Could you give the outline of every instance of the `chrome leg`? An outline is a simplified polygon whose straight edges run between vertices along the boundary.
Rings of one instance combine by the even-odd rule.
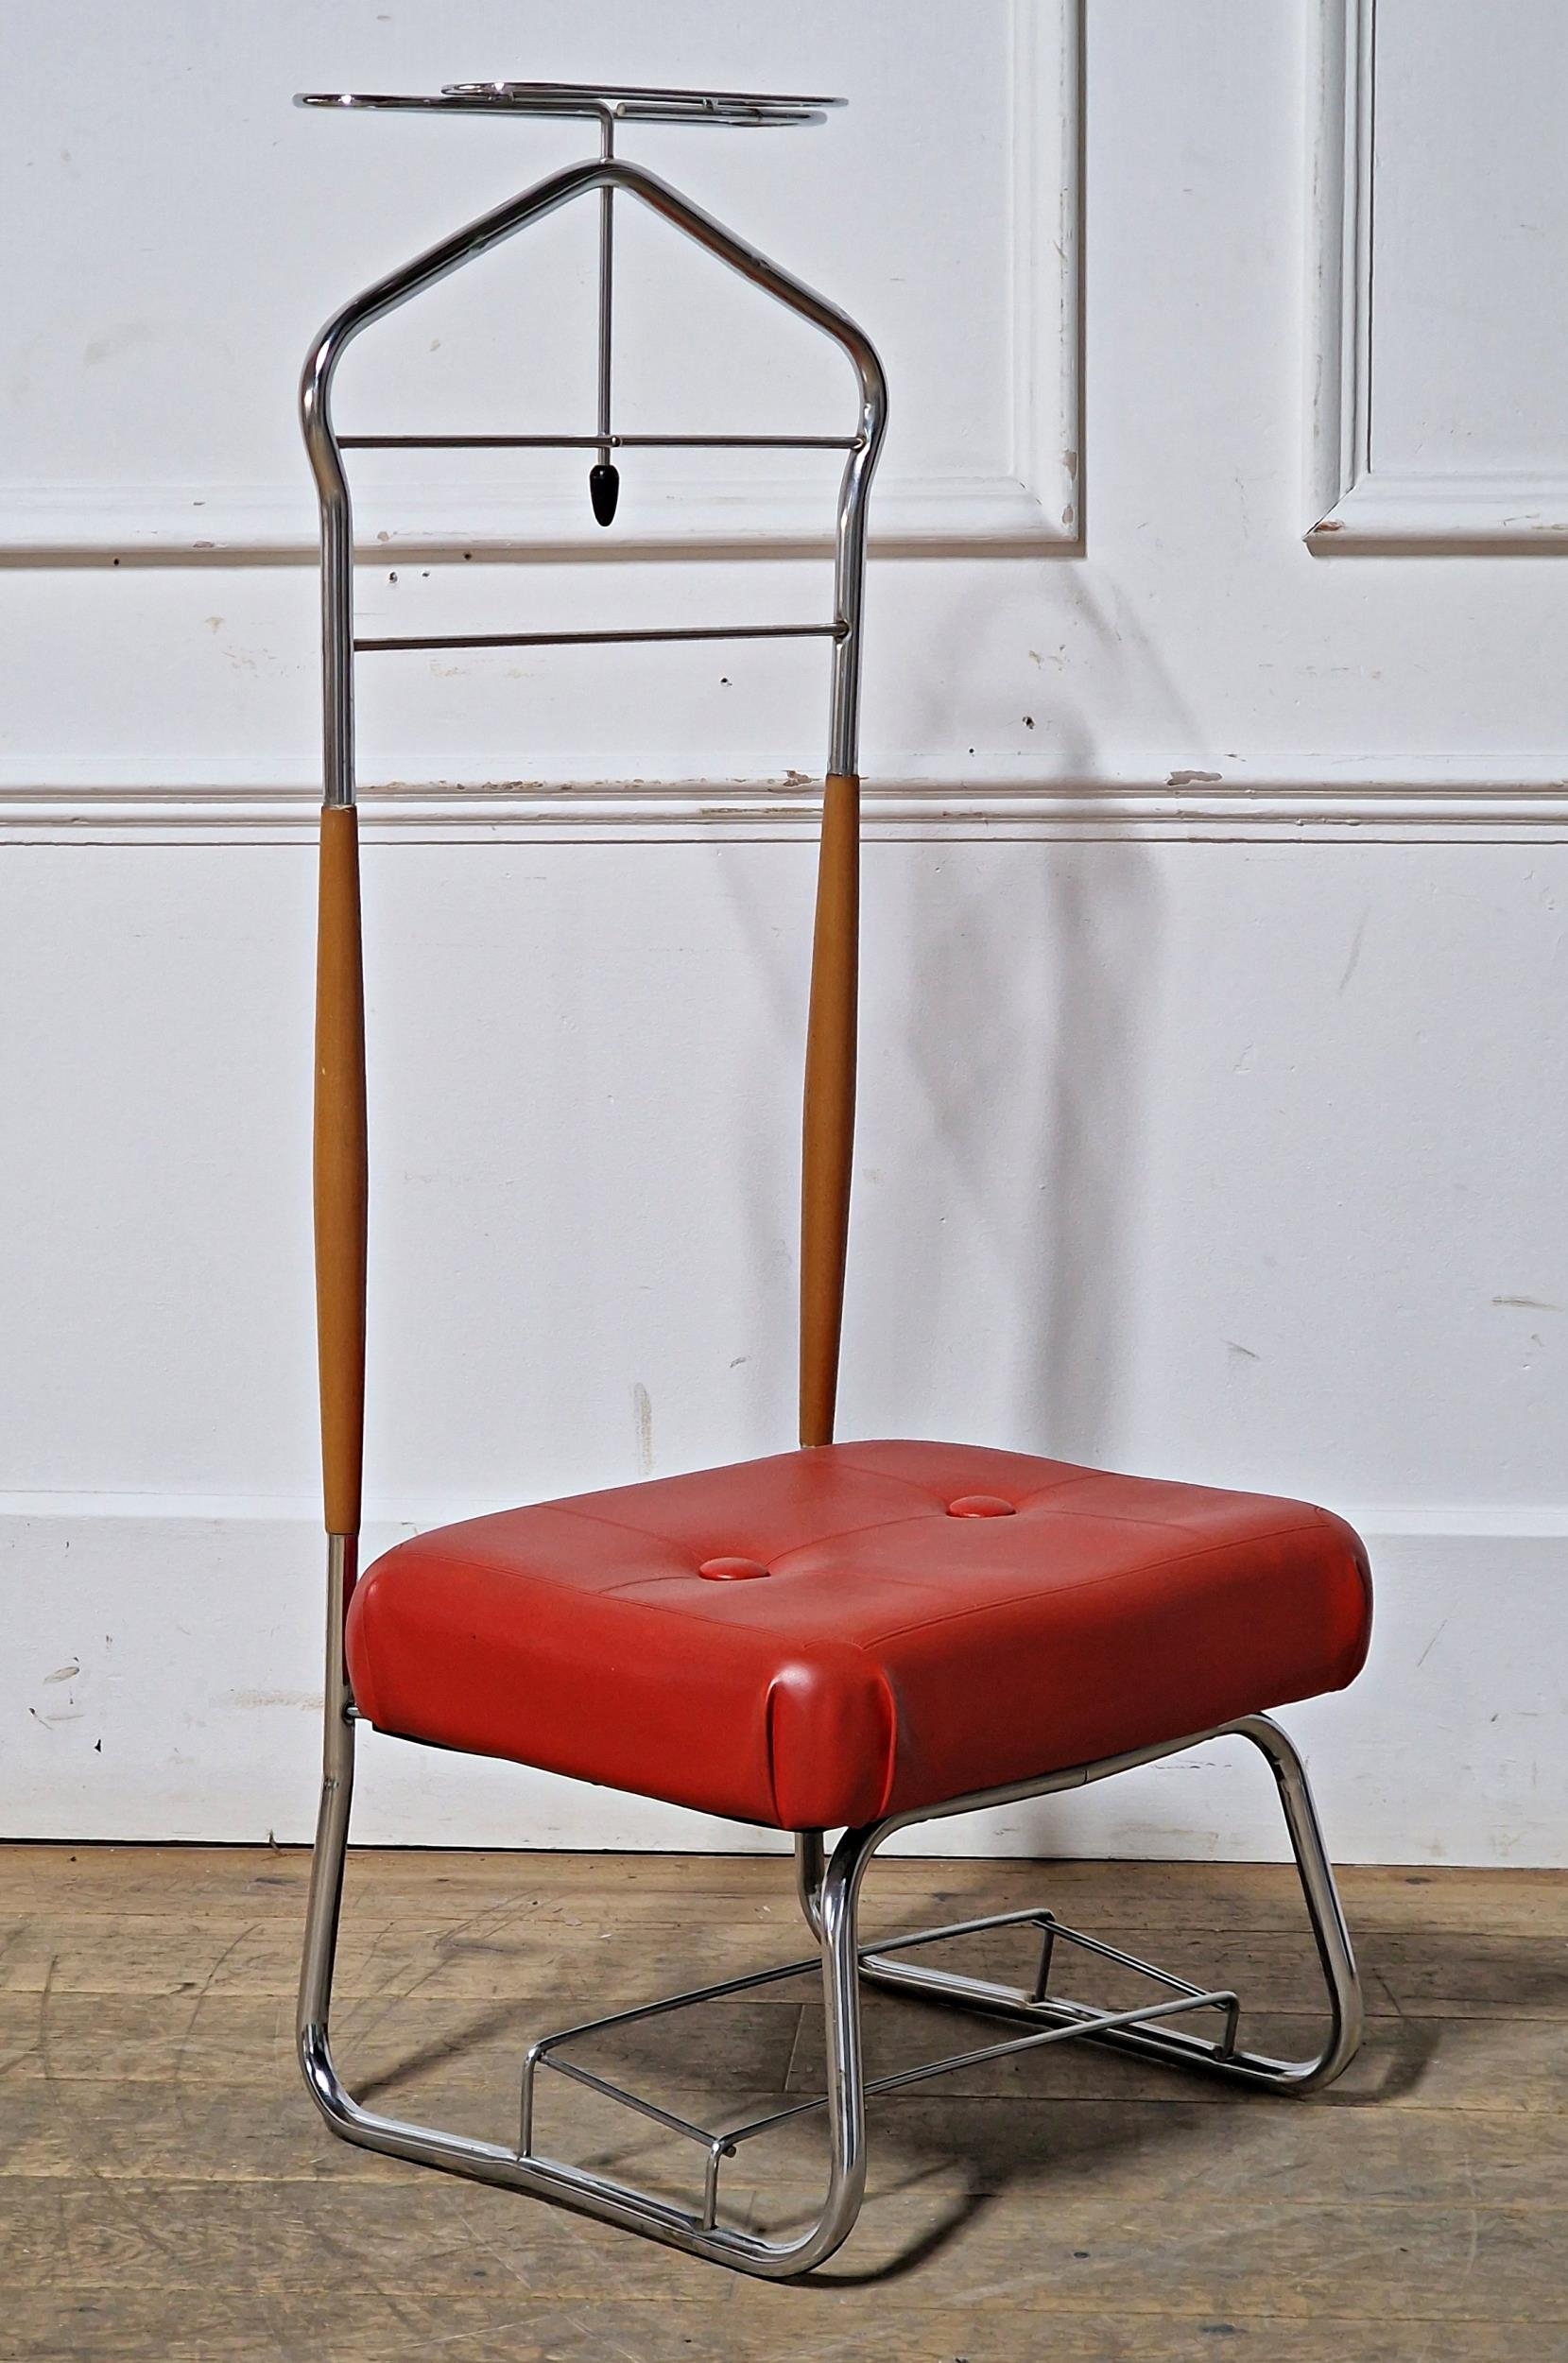
[[[354,1734],[350,1693],[343,1658],[342,1638],[347,1601],[354,1579],[355,1544],[346,1537],[328,1537],[327,1617],[322,1782],[307,1905],[306,1928],[297,2010],[297,2041],[306,2082],[320,2101],[312,2062],[319,2053],[324,2057],[340,1910],[354,1769]]]
[[[1331,2082],[1348,2066],[1360,2045],[1364,2024],[1363,1995],[1351,1940],[1304,1767],[1290,1738],[1270,1717],[1259,1714],[1235,1726],[1238,1733],[1251,1740],[1267,1761],[1277,1785],[1329,1997],[1332,2033],[1317,2062],[1288,2078],[1301,2090]]]
[[[1292,1741],[1270,1717],[1258,1714],[1198,1737],[1203,1740],[1234,1735],[1249,1739],[1267,1760],[1278,1786],[1327,1993],[1331,2024],[1323,2047],[1310,2059],[1290,2061],[1236,2049],[1232,2011],[1225,2038],[1215,2041],[1156,2025],[1095,2025],[1101,2013],[1044,1992],[1043,1973],[1031,1991],[1015,1990],[892,1957],[911,1942],[860,1948],[861,1976],[876,1987],[1027,2024],[1077,2025],[1083,2037],[1111,2047],[1266,2088],[1307,2093],[1340,2076],[1360,2045],[1364,2015],[1359,1975],[1304,1768]],[[1033,1786],[1036,1793],[1083,1785],[1198,1744],[1191,1739],[1078,1769]],[[820,1857],[805,1835],[797,1841],[797,1885],[808,1926],[818,1925],[813,1883]],[[980,1926],[1034,1919],[1043,1933],[1042,1971],[1055,1937],[1062,1935],[1094,1952],[1109,1950],[1056,1924],[1043,1913],[1001,1915]],[[888,1819],[871,1837],[869,1854],[894,1830],[974,1805],[970,1803]],[[1128,1963],[1163,1978],[1150,1963]]]
[[[795,1865],[797,1894],[803,1916],[813,1935],[821,1939],[820,1900],[825,1862],[823,1833],[807,1831],[795,1834]]]
[[[300,2055],[306,2083],[333,2131],[351,2143],[422,2165],[529,2193],[750,2274],[782,2280],[806,2273],[836,2252],[856,2221],[866,2183],[866,2096],[1006,2053],[1079,2037],[1264,2087],[1305,2090],[1327,2082],[1348,2063],[1360,2039],[1361,2001],[1353,1959],[1302,1766],[1288,1738],[1267,1716],[1253,1716],[1197,1738],[1245,1736],[1266,1756],[1278,1783],[1329,1994],[1333,2026],[1323,2049],[1310,2061],[1278,2061],[1235,2048],[1236,1995],[1208,1991],[1063,1925],[1044,1909],[1015,1911],[863,1946],[856,1938],[861,1883],[878,1848],[896,1828],[1010,1798],[1074,1787],[1178,1751],[1162,1747],[844,1833],[828,1859],[820,1833],[797,1837],[799,1899],[817,1942],[826,2027],[826,2092],[714,2133],[671,2114],[555,2054],[574,2039],[801,1973],[812,1960],[767,1969],[540,2039],[524,2063],[520,2141],[511,2148],[380,2115],[356,2102],[338,2078],[329,2049],[330,1999],[352,1797],[353,1726],[340,1656],[341,1603],[353,1576],[346,1547],[335,1547],[331,1565],[327,1727],[322,1797],[309,1897],[299,2018]],[[687,2210],[538,2152],[532,2134],[537,2070],[548,2065],[704,2147],[707,2166],[701,2211]],[[778,2243],[716,2222],[720,2164],[745,2142],[818,2109],[826,2113],[829,2150],[826,2192],[817,2221],[796,2240]],[[1027,2032],[867,2083],[861,2044],[861,1982],[1018,2022]],[[939,1971],[905,1956],[943,1936],[1025,1923],[1042,1936],[1039,1970],[1027,1991]],[[1128,2010],[1098,2010],[1046,1991],[1060,1947],[1081,1947],[1147,1975],[1162,1989],[1161,1998]],[[1211,2040],[1163,2023],[1200,2011],[1222,2013],[1222,2031]]]
[[[857,1894],[876,1833],[847,1833],[828,1865],[820,1888],[820,1958],[827,2041],[828,2184],[822,2207],[812,2228],[793,2241],[776,2243],[713,2221],[718,2155],[729,2154],[721,2140],[710,2164],[708,2204],[699,2215],[530,2150],[526,2132],[516,2150],[382,2115],[360,2105],[342,2084],[332,2060],[329,2034],[330,2001],[351,1804],[353,1733],[352,1720],[329,1716],[326,1768],[311,1881],[299,2017],[299,2052],[306,2085],[333,2132],[351,2143],[419,2164],[528,2193],[753,2275],[780,2280],[804,2274],[832,2255],[848,2236],[859,2213],[866,2179],[864,2067],[861,2048],[856,1934]]]

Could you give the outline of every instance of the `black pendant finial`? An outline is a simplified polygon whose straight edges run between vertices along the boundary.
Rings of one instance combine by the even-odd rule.
[[[601,527],[607,527],[612,523],[617,509],[620,481],[617,468],[611,462],[602,462],[590,469],[589,487],[594,517]]]

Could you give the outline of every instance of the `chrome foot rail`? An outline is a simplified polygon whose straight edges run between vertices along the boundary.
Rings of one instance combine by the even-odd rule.
[[[939,1817],[1085,1785],[1215,1739],[1244,1737],[1262,1752],[1275,1778],[1325,1989],[1331,2023],[1323,2047],[1312,2058],[1292,2061],[1242,2051],[1230,2040],[1216,2044],[1180,2028],[1084,2024],[1080,2007],[1061,1998],[1031,1993],[889,1957],[919,1939],[862,1951],[861,1975],[879,1988],[1003,2018],[1036,2018],[1042,2005],[1077,2023],[1086,2037],[1114,2048],[1266,2088],[1307,2093],[1333,2081],[1353,2060],[1362,2038],[1364,2012],[1360,1980],[1304,1767],[1286,1733],[1267,1716],[1257,1715],[1176,1743],[1102,1761],[1032,1785],[892,1819],[882,1825],[877,1845],[898,1829]],[[823,1859],[820,1839],[809,1832],[797,1838],[797,1890],[808,1925],[817,1929]],[[1157,1977],[1164,1975],[1152,1965],[1079,1937],[1088,1948]],[[1048,1976],[1049,1946],[1042,1966]]]
[[[818,1950],[804,1958],[692,1990],[542,2036],[524,2059],[518,2144],[510,2148],[382,2115],[360,2105],[343,2086],[330,2057],[330,1999],[352,1797],[353,1730],[345,1692],[330,1724],[299,2009],[299,2049],[306,2083],[332,2130],[347,2141],[409,2161],[527,2192],[739,2270],[774,2280],[797,2277],[825,2261],[845,2240],[858,2215],[866,2179],[866,2099],[993,2060],[1077,2038],[1268,2089],[1304,2092],[1333,2080],[1359,2044],[1362,2008],[1357,1974],[1302,1766],[1287,1736],[1266,1717],[1255,1716],[1187,1739],[846,1832],[826,1861],[819,1834],[798,1839],[800,1894]],[[1330,2024],[1322,2049],[1312,2059],[1285,2061],[1238,2047],[1240,2000],[1232,1989],[1208,1989],[1074,1927],[1040,1906],[962,1921],[862,1944],[856,1935],[859,1889],[874,1854],[894,1830],[925,1820],[1082,1785],[1212,1739],[1245,1736],[1269,1760],[1279,1786],[1326,1987]],[[810,1973],[823,1978],[826,2062],[825,2090],[714,2128],[699,2124],[560,2054],[570,2044]],[[539,2078],[547,2069],[703,2149],[701,2201],[688,2208],[547,2155],[535,2146]],[[829,2154],[824,2201],[813,2224],[796,2239],[778,2242],[719,2221],[721,2166],[748,2142],[817,2113],[826,2115]],[[867,1984],[1017,2023],[1019,2033],[873,2078],[864,2073],[859,2000]],[[1037,1929],[1041,1940],[1030,1984],[1011,1987],[907,1958],[926,1946],[1013,1927]],[[1154,1981],[1159,1997],[1126,2009],[1098,2008],[1050,1990],[1062,1946]],[[1167,2023],[1200,2011],[1221,2014],[1222,2028],[1211,2038]]]
[[[1064,1925],[1047,1911],[1020,1911],[931,1928],[858,1949],[862,1975],[880,1967],[886,1954],[1010,1926],[1032,1925],[1043,1933],[1034,1996],[994,1989],[1043,2025],[1029,2033],[956,2052],[863,2081],[866,2099],[1029,2049],[1203,2009],[1223,2011],[1227,2026],[1215,2057],[1232,2056],[1241,2003],[1233,1991],[1208,1991]],[[829,2106],[826,2091],[715,2129],[698,2125],[577,2061],[558,2058],[560,2048],[654,2018],[811,1973],[818,1964],[811,1958],[717,1982],[575,2025],[535,2041],[525,2057],[518,2161],[541,2163],[533,2144],[538,2070],[545,2067],[704,2149],[706,2159],[701,2215],[689,2219],[694,2227],[709,2233],[716,2227],[721,2166],[742,2145]],[[1168,1989],[1168,1998],[1116,2011],[1044,1996],[1055,1942],[1060,1940],[1140,1973]]]

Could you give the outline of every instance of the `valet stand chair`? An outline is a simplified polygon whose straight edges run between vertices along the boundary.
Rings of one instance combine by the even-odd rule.
[[[498,84],[417,100],[313,101],[587,116],[601,125],[601,155],[546,179],[373,285],[328,322],[307,358],[301,409],[321,516],[325,712],[316,1063],[315,1200],[328,1596],[323,1780],[300,1992],[298,2046],[307,2087],[334,2132],[361,2147],[546,2199],[730,2268],[778,2280],[806,2273],[839,2248],[857,2217],[866,2180],[866,2097],[954,2068],[1076,2038],[1268,2092],[1305,2093],[1336,2078],[1357,2049],[1362,2004],[1350,1943],[1301,1758],[1266,1710],[1346,1685],[1365,1658],[1370,1617],[1366,1554],[1347,1525],[1308,1504],[1114,1475],[1008,1451],[927,1441],[835,1443],[834,1422],[849,1210],[855,1060],[858,877],[857,718],[868,492],[885,430],[885,377],[870,342],[850,319],[612,147],[620,120],[783,122],[819,120],[820,100]],[[798,1452],[475,1518],[403,1542],[359,1576],[368,1190],[364,1018],[353,755],[353,658],[370,650],[805,634],[831,642],[831,699],[805,1058]],[[813,1950],[799,1959],[543,2036],[521,2061],[516,2144],[486,2142],[378,2113],[347,2092],[333,2063],[328,2029],[358,1719],[407,1740],[506,1759],[794,1836],[798,1894]],[[357,445],[483,443],[596,450],[594,515],[614,509],[613,452],[643,440],[840,450],[833,616],[828,624],[399,639],[355,637],[352,504],[342,454]],[[869,1863],[891,1834],[936,1819],[1075,1789],[1227,1734],[1252,1742],[1274,1775],[1327,1990],[1328,2029],[1317,2056],[1287,2061],[1240,2048],[1236,1992],[1202,1988],[1030,1908],[862,1944],[856,1906]],[[552,438],[339,436],[331,419],[333,375],[349,342],[393,308],[550,213],[592,193],[600,197],[600,404],[595,434]],[[611,207],[631,198],[837,342],[858,380],[858,417],[840,437],[635,438],[612,433],[609,405]],[[827,2089],[710,2128],[658,2106],[572,2057],[589,2036],[811,1970],[823,1981]],[[549,2070],[693,2145],[693,2200],[685,2207],[549,2155],[535,2140],[536,2096]],[[809,2230],[776,2241],[725,2220],[721,2167],[744,2144],[814,2110],[826,2118],[826,2192]],[[1001,2040],[872,2080],[864,2072],[860,2008],[863,1984],[1004,2022]],[[1026,1947],[1033,1972],[1015,1987],[937,1965],[939,1940],[1006,1930]],[[1141,1974],[1150,1998],[1111,2009],[1072,1999],[1054,1980],[1064,1953]]]

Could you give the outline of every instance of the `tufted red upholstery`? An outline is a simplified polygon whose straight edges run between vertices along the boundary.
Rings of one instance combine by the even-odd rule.
[[[1005,1452],[931,1442],[869,1442],[818,1448],[477,1518],[406,1541],[368,1569],[351,1601],[346,1648],[357,1706],[375,1725],[402,1735],[513,1760],[756,1823],[803,1829],[853,1824],[1165,1740],[1350,1682],[1365,1659],[1371,1606],[1366,1555],[1352,1529],[1323,1509],[1286,1500],[1133,1478]]]

